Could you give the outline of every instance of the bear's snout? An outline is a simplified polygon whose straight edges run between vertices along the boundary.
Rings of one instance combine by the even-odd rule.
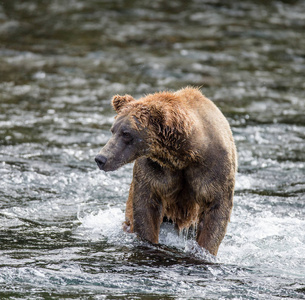
[[[104,168],[105,163],[106,165],[107,159],[105,156],[101,155],[97,155],[95,158],[95,160],[100,170],[103,170]]]

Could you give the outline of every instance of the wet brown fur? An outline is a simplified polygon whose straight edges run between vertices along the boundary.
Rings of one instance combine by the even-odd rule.
[[[128,199],[126,205],[126,221],[123,228],[127,231],[135,232],[142,238],[154,243],[158,243],[159,230],[164,216],[173,221],[179,229],[187,228],[193,225],[197,226],[197,242],[215,256],[225,234],[231,213],[237,164],[235,146],[229,124],[218,108],[197,89],[191,88],[186,88],[174,93],[168,92],[163,92],[150,95],[137,100],[128,95],[113,97],[113,106],[120,116],[127,116],[131,126],[141,134],[144,133],[149,148],[145,155],[136,159],[134,167],[133,176]]]

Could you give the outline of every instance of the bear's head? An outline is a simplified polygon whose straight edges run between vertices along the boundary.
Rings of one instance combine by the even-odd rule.
[[[112,102],[113,107],[118,114],[112,127],[111,128],[112,136],[105,146],[101,149],[100,153],[96,156],[95,161],[100,169],[106,171],[113,171],[126,164],[133,161],[147,152],[148,148],[145,130],[138,129],[135,125],[135,120],[126,109],[131,102],[136,101],[132,96],[128,95],[122,96],[117,95],[113,97]]]
[[[100,169],[106,171],[113,171],[124,165],[133,161],[142,156],[145,156],[159,163],[160,165],[175,168],[180,166],[194,154],[192,152],[186,153],[187,131],[191,125],[187,117],[183,111],[179,111],[175,104],[176,99],[172,93],[158,93],[136,100],[132,96],[128,95],[121,96],[117,95],[113,97],[112,102],[113,107],[118,114],[111,129],[112,136],[96,157],[95,160]]]

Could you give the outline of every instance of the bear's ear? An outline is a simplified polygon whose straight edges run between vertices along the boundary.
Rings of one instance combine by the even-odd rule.
[[[135,100],[132,96],[125,94],[127,95],[122,96],[118,95],[115,95],[112,99],[112,105],[116,112],[119,113],[125,105]]]

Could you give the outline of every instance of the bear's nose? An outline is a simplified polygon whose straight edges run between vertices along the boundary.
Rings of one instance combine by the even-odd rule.
[[[104,165],[106,164],[107,158],[105,156],[101,155],[97,155],[95,158],[95,160],[100,170],[103,170]]]

